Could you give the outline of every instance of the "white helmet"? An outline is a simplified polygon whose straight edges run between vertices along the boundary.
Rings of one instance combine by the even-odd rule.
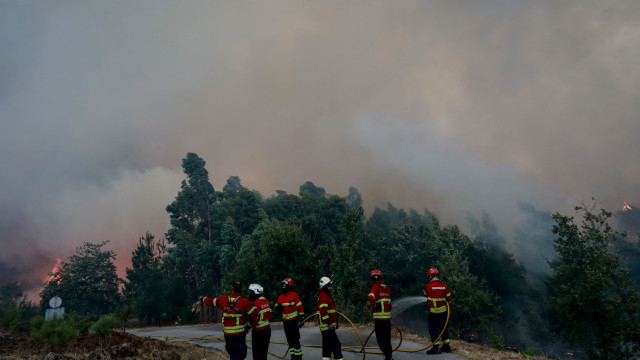
[[[256,283],[252,283],[251,285],[250,283],[249,289],[251,292],[257,295],[262,295],[263,293],[263,287],[260,285]]]
[[[331,279],[325,276],[320,279],[319,284],[320,287],[323,287],[331,283]]]

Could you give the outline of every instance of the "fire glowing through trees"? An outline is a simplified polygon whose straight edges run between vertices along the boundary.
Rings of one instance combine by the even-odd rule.
[[[53,267],[52,270],[48,273],[46,278],[45,279],[46,282],[49,282],[53,280],[54,278],[53,274],[60,270],[61,266],[61,259],[59,258],[56,259],[56,263]]]

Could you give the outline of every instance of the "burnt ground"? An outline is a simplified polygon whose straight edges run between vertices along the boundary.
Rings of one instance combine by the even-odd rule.
[[[5,360],[21,359],[34,360],[55,360],[78,359],[100,360],[107,359],[138,359],[199,360],[203,359],[214,360],[228,359],[222,353],[178,343],[173,343],[114,331],[111,336],[106,338],[82,336],[63,345],[54,346],[44,341],[35,341],[30,339],[28,332],[10,333],[0,332],[0,359]]]

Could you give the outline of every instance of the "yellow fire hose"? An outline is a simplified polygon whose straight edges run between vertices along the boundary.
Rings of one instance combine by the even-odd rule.
[[[348,317],[339,312],[336,313],[341,316],[351,325],[357,335],[361,345],[359,346],[346,346],[341,348],[342,351],[359,353],[363,353],[363,360],[364,360],[367,354],[384,354],[381,352],[377,352],[365,351],[379,348],[377,347],[366,346],[374,331],[373,329],[363,343],[362,338],[356,327]],[[403,340],[402,331],[395,323],[391,323],[400,334],[400,340],[397,346],[392,350],[395,352],[404,352],[411,353],[420,352],[430,348],[439,341],[448,325],[450,315],[449,304],[447,301],[447,316],[444,328],[437,338],[424,348],[413,350],[407,350],[399,349]],[[162,336],[152,336],[155,337],[165,338],[168,342],[170,338],[174,342],[185,342],[197,340],[225,342],[223,338],[213,337],[200,338],[188,337]],[[282,356],[269,352],[267,353],[280,359],[284,359],[290,350],[288,348]],[[317,345],[301,344],[301,346],[307,347],[320,348],[322,345]],[[303,320],[303,323],[311,318],[316,316],[316,312]],[[288,343],[271,341],[270,343],[288,345]],[[253,348],[249,346],[248,348]]]

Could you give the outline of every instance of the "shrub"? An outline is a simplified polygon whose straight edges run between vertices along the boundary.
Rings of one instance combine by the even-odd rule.
[[[91,325],[90,330],[90,334],[100,336],[109,336],[116,324],[115,316],[111,315],[107,316],[103,316],[95,323]]]
[[[20,319],[14,319],[9,325],[9,330],[14,333],[22,330],[24,327],[23,321]]]
[[[53,320],[45,321],[43,317],[40,316],[35,318],[31,323],[32,328],[31,331],[31,337],[35,340],[46,340],[53,345],[60,345],[78,337],[78,332],[74,327],[72,322],[66,319],[60,319],[55,316]]]
[[[497,335],[493,328],[489,328],[488,330],[491,341],[491,347],[497,350],[504,350],[505,345],[504,344],[504,338],[501,336]]]
[[[523,343],[522,349],[520,353],[523,355],[529,356],[533,356],[535,355],[533,351],[525,345]]]
[[[45,320],[43,316],[36,316],[31,320],[30,324],[32,332],[32,334],[34,330],[39,330],[42,326],[44,324]]]
[[[69,321],[76,330],[78,330],[79,334],[84,334],[88,333],[88,331],[91,325],[91,321],[88,315],[81,319],[80,319],[79,315],[75,312],[64,313],[65,320]]]
[[[17,320],[17,322],[21,322],[21,318],[20,313],[16,305],[12,305],[5,313],[0,322],[3,328],[10,328],[11,324],[15,324]]]

